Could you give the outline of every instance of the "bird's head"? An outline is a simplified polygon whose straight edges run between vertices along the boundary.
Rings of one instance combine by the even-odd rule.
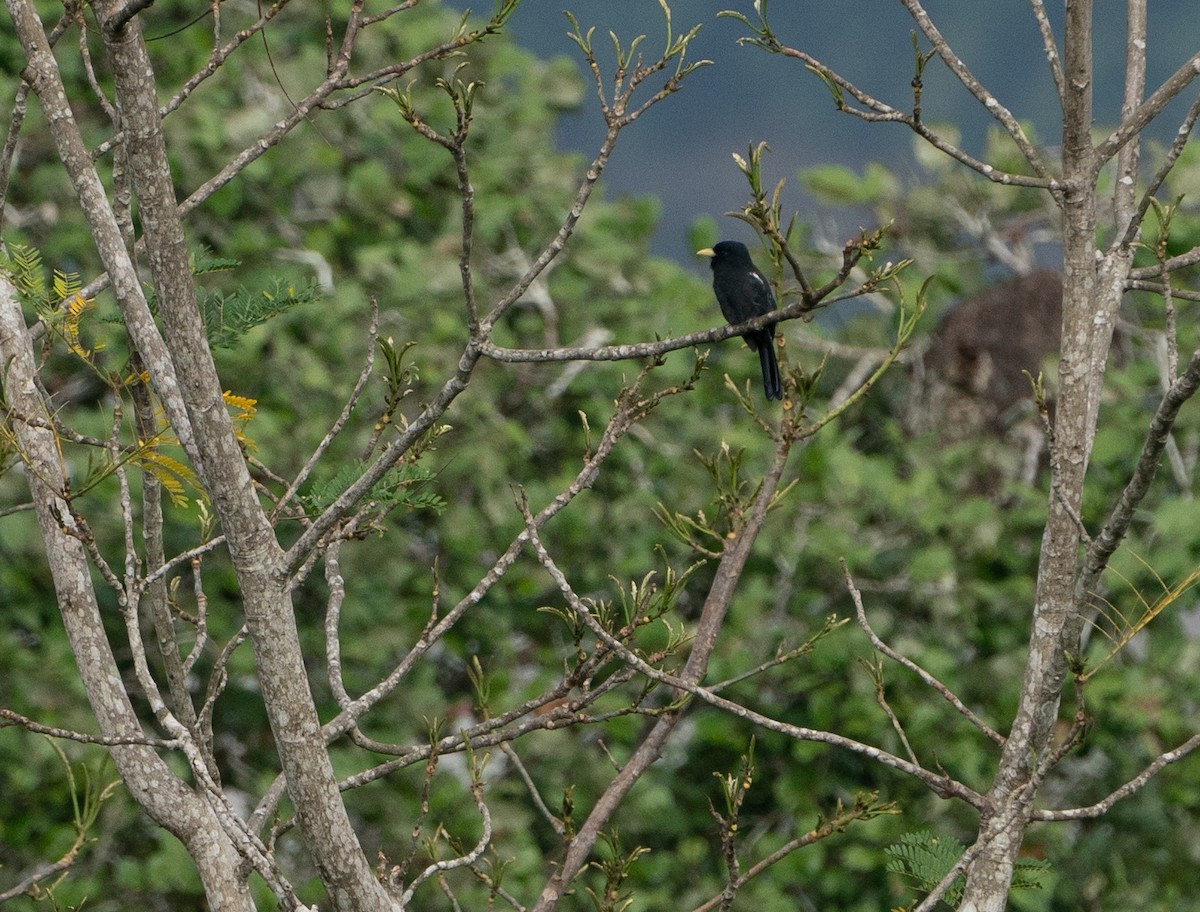
[[[711,247],[698,250],[697,255],[711,258],[714,270],[720,264],[744,264],[753,266],[748,249],[742,242],[732,241],[721,241]]]

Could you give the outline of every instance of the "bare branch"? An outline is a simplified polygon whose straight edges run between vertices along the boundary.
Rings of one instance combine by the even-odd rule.
[[[572,607],[592,632],[615,652],[629,665],[645,676],[687,693],[723,711],[762,727],[799,740],[820,742],[855,752],[920,779],[939,795],[957,797],[978,808],[984,808],[984,798],[973,790],[944,774],[939,775],[926,770],[918,764],[895,756],[883,750],[834,733],[804,728],[775,720],[717,695],[708,688],[686,681],[686,668],[683,676],[671,674],[651,665],[611,635],[596,619],[586,603],[577,596],[536,536],[532,542],[538,553],[539,560],[552,576]],[[665,718],[678,718],[674,715]]]
[[[50,737],[82,743],[108,746],[125,745],[142,745],[169,750],[179,749],[178,739],[165,739],[139,735],[119,736],[109,736],[91,735],[57,727],[40,724],[31,719],[12,710],[0,708],[0,728],[12,725],[18,725],[32,732]]]
[[[1146,73],[1146,0],[1129,0],[1127,7],[1127,34],[1124,87],[1121,114],[1121,121],[1128,120],[1144,98]],[[1136,138],[1122,146],[1117,158],[1117,173],[1113,191],[1113,217],[1119,235],[1123,235],[1127,243],[1132,243],[1145,210],[1135,213],[1134,202],[1140,157],[1140,142]]]
[[[419,0],[401,0],[403,1],[377,14],[370,16],[363,16],[360,27],[365,28],[385,20],[398,13],[416,6]]]
[[[757,317],[735,324],[724,324],[720,326],[658,341],[596,347],[565,347],[546,349],[516,349],[501,347],[489,341],[479,345],[480,354],[492,360],[515,363],[542,363],[568,361],[615,361],[658,357],[667,353],[743,335],[748,331],[791,320],[808,318],[812,308],[811,304],[802,300]],[[861,290],[836,300],[843,301],[867,292]]]
[[[907,9],[922,32],[945,64],[964,86],[1006,130],[1036,174],[1043,179],[1050,179],[1050,174],[1040,152],[1028,138],[1016,117],[990,92],[981,84],[962,60],[953,51],[918,0],[901,0],[902,5]]]
[[[771,49],[779,53],[803,61],[820,77],[849,93],[865,106],[867,110],[851,107],[841,99],[837,100],[838,110],[868,122],[895,122],[904,124],[935,148],[993,182],[1005,185],[1028,187],[1057,191],[1061,189],[1061,182],[1049,174],[1026,175],[1005,171],[975,157],[951,143],[914,115],[908,114],[874,98],[809,54],[777,43]]]
[[[813,829],[789,841],[749,868],[737,878],[733,886],[737,891],[770,867],[798,850],[842,831],[851,823],[865,816],[865,810],[856,803],[852,808],[833,815]],[[721,904],[723,894],[719,894],[706,902],[694,908],[691,912],[710,912]]]
[[[492,828],[490,811],[483,799],[481,783],[476,782],[471,789],[482,821],[482,835],[474,847],[464,855],[455,858],[442,860],[431,864],[415,878],[411,885],[405,890],[400,899],[400,909],[407,908],[417,888],[426,880],[435,875],[440,876],[449,870],[472,865],[483,855],[491,841]]]
[[[1061,104],[1065,104],[1065,82],[1055,37],[1044,5],[1043,0],[1029,0],[1043,40],[1044,51]]]
[[[562,821],[551,812],[542,797],[528,770],[512,745],[507,742],[501,742],[500,749],[513,765],[526,788],[535,807],[541,815],[560,837],[565,835],[566,829]]]
[[[1097,168],[1113,156],[1127,143],[1133,139],[1154,119],[1162,112],[1166,105],[1186,89],[1200,72],[1200,51],[1185,63],[1143,102],[1133,110],[1110,136],[1095,148]]]
[[[1068,809],[1053,810],[1049,809],[1035,810],[1032,815],[1032,819],[1044,821],[1066,821],[1096,818],[1106,813],[1119,801],[1139,791],[1159,772],[1167,766],[1187,756],[1200,746],[1200,733],[1190,738],[1178,747],[1159,756],[1136,776],[1102,800],[1090,806]]]
[[[1153,278],[1168,272],[1194,265],[1200,261],[1200,247],[1196,247],[1186,252],[1168,259],[1164,262],[1153,266],[1134,268],[1129,271],[1129,277],[1131,281],[1130,288],[1142,288],[1136,284],[1137,280]],[[1158,290],[1154,286],[1144,290]],[[1180,292],[1177,288],[1175,295],[1179,296]]]
[[[844,558],[839,560],[856,610],[856,617],[859,625],[879,652],[913,672],[925,683],[937,692],[960,713],[997,745],[1003,745],[1005,739],[962,702],[949,688],[928,672],[906,657],[894,650],[880,639],[868,622],[861,594],[854,582]]]
[[[1145,291],[1161,295],[1165,293],[1166,287],[1164,283],[1132,279],[1125,282],[1127,290],[1134,290]],[[1171,292],[1174,298],[1194,302],[1200,302],[1200,291],[1181,288],[1173,288]],[[1165,266],[1159,272],[1164,273],[1168,271]],[[1148,271],[1155,267],[1146,267]]]
[[[180,217],[188,215],[270,149],[277,145],[297,126],[305,121],[313,110],[323,105],[335,91],[343,89],[348,85],[345,76],[350,60],[350,46],[343,44],[332,71],[323,82],[297,103],[287,116],[260,135],[256,141],[232,158],[222,170],[192,192],[179,206]],[[380,84],[399,77],[425,62],[446,57],[475,39],[467,35],[444,43],[405,62],[389,67],[387,77],[371,78],[371,82]],[[374,88],[368,88],[342,103],[364,97]],[[347,39],[353,40],[348,30]]]
[[[1172,384],[1160,403],[1151,422],[1136,466],[1131,477],[1103,528],[1089,547],[1083,571],[1079,579],[1078,596],[1081,600],[1090,598],[1097,586],[1099,578],[1116,549],[1124,538],[1135,514],[1156,476],[1162,453],[1180,409],[1200,388],[1200,350],[1196,350],[1192,356],[1186,369]]]
[[[1200,117],[1200,96],[1193,103],[1177,131],[1164,159],[1143,194],[1136,211],[1131,217],[1122,236],[1115,240],[1113,249],[1133,243],[1155,196],[1174,167],[1187,144],[1197,121]],[[1185,254],[1163,261],[1156,267],[1130,270],[1130,276],[1144,277],[1164,274],[1189,263],[1188,257],[1193,257],[1192,262],[1200,257],[1200,252],[1193,250]],[[1132,177],[1123,174],[1122,180],[1129,179],[1132,186]]]

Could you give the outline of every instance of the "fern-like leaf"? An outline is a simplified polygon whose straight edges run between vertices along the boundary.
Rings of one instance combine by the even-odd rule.
[[[389,472],[364,495],[364,499],[375,501],[384,508],[404,507],[410,510],[431,510],[439,513],[445,508],[445,501],[438,495],[424,486],[433,478],[433,473],[419,466],[404,464]],[[329,479],[313,484],[307,493],[301,495],[300,501],[307,514],[315,517],[326,509],[364,473],[367,464],[346,465]]]
[[[217,256],[206,246],[192,251],[189,255],[189,265],[193,275],[201,275],[215,272],[230,271],[241,265],[241,261],[231,258]]]
[[[0,258],[0,268],[13,282],[23,303],[31,305],[40,312],[46,305],[49,296],[43,262],[40,252],[36,249],[25,245],[11,245],[8,256]]]
[[[246,435],[245,430],[250,421],[255,415],[257,411],[257,400],[247,397],[237,395],[226,389],[223,394],[223,400],[230,411],[236,437],[245,446],[251,449],[256,449],[254,442]]]
[[[899,842],[885,848],[888,870],[910,880],[916,889],[924,893],[931,892],[951,870],[965,851],[965,846],[954,838],[933,836],[927,829],[903,835]],[[1052,868],[1047,861],[1021,857],[1016,863],[1011,884],[1011,889],[1040,889],[1044,886],[1042,877]],[[957,906],[961,897],[965,881],[960,875],[944,895],[943,901],[951,906]]]
[[[139,450],[134,458],[138,465],[157,479],[176,507],[185,507],[189,505],[188,489],[203,494],[198,478],[190,467],[176,459],[163,453],[154,445],[146,445]]]
[[[899,875],[912,882],[913,886],[921,892],[929,892],[946,876],[965,850],[963,845],[953,838],[935,837],[926,829],[914,833],[904,834],[899,842],[885,848],[888,870]],[[945,895],[945,901],[955,906],[963,888],[963,879],[959,877]]]
[[[298,305],[309,303],[316,298],[315,284],[299,287],[276,280],[269,288],[253,291],[241,288],[230,294],[215,292],[204,296],[200,304],[203,319],[210,344],[214,348],[231,347],[250,330]]]
[[[104,347],[102,343],[87,347],[80,339],[80,326],[83,316],[94,307],[94,302],[75,292],[68,300],[61,320],[61,331],[68,350],[82,360],[92,365],[95,353]],[[59,278],[62,274],[56,272],[55,285],[55,294],[57,298],[60,287],[65,290],[72,286],[66,282],[60,285]]]

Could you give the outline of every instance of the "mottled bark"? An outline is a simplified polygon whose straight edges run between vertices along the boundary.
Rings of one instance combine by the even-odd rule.
[[[1064,277],[1062,337],[1047,519],[1040,556],[1029,650],[1019,705],[988,799],[990,809],[981,821],[979,840],[983,847],[970,869],[960,909],[972,912],[1001,912],[1006,906],[1013,870],[1051,747],[1066,671],[1067,654],[1077,654],[1083,606],[1077,598],[1081,530],[1078,522],[1087,467],[1095,437],[1099,403],[1116,314],[1132,257],[1130,249],[1113,250],[1103,259],[1097,247],[1098,161],[1092,138],[1093,61],[1091,0],[1067,0],[1064,33],[1062,184],[1059,199],[1062,212]]]
[[[256,492],[224,400],[199,310],[160,120],[153,69],[136,20],[116,30],[109,25],[120,17],[120,3],[94,3],[111,61],[129,168],[163,325],[163,336],[179,378],[184,404],[194,432],[199,466],[223,529],[240,586],[267,712],[302,834],[335,910],[373,910],[390,908],[391,901],[366,860],[343,803],[320,730],[320,723],[307,677],[280,547]]]
[[[14,286],[0,273],[0,362],[5,365],[2,383],[6,401],[14,415],[8,419],[20,447],[63,623],[102,737],[109,739],[142,740],[143,734],[108,641],[97,604],[85,550],[79,538],[64,493],[67,476],[55,435],[48,425],[49,412],[37,389],[33,348]],[[214,811],[207,801],[174,774],[150,745],[131,743],[108,747],[115,765],[130,794],[156,822],[180,839],[194,858],[210,904],[213,910],[250,910],[254,909],[240,868],[241,858],[222,831]]]

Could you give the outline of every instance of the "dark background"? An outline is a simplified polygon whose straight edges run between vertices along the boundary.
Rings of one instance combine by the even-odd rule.
[[[869,124],[837,112],[824,85],[798,62],[736,43],[748,33],[739,21],[716,17],[720,10],[735,9],[755,19],[749,0],[673,0],[671,7],[675,34],[702,23],[688,59],[710,58],[714,64],[691,75],[682,89],[624,134],[604,179],[610,194],[650,194],[661,199],[662,219],[655,241],[655,253],[691,262],[685,231],[697,216],[707,214],[720,219],[722,235],[749,240],[749,228],[721,215],[746,201],[746,185],[729,156],[763,140],[773,150],[766,165],[771,182],[789,178],[791,204],[819,229],[839,241],[859,227],[853,213],[816,210],[794,179],[799,168],[833,162],[859,170],[868,161],[883,161],[904,181],[921,179],[913,155],[913,134],[900,124]],[[772,28],[785,44],[805,50],[882,101],[904,110],[911,106],[913,20],[897,0],[828,1],[778,0],[767,7]],[[950,44],[981,81],[1049,147],[1059,143],[1060,113],[1038,31],[1027,0],[927,0],[924,6]],[[647,36],[642,48],[648,58],[657,55],[665,40],[665,20],[657,0],[525,0],[511,20],[510,30],[519,43],[545,58],[564,54],[579,63],[583,57],[567,36],[569,24],[562,10],[570,9],[584,29],[596,26],[594,43],[611,63],[610,29],[626,44],[639,33]],[[1200,40],[1193,0],[1155,0],[1149,4],[1149,92],[1187,60]],[[924,117],[927,122],[954,121],[969,152],[981,154],[986,129],[995,122],[935,57],[925,72]],[[1096,3],[1096,123],[1099,130],[1113,126],[1119,112],[1125,41],[1124,3]],[[603,126],[588,76],[582,111],[560,120],[559,146],[592,156],[603,137]],[[1194,94],[1186,93],[1150,137],[1168,142]],[[490,12],[488,0],[448,0],[452,7]],[[1051,0],[1047,8],[1061,36],[1062,2]]]

